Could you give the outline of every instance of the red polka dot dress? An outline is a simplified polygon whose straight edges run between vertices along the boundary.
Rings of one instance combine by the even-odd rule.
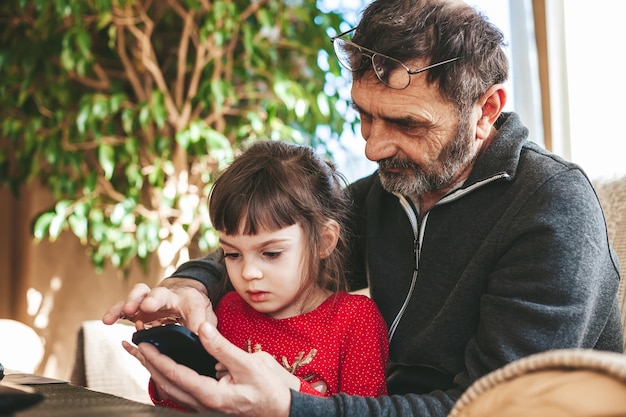
[[[388,346],[386,325],[374,302],[366,296],[339,292],[332,295],[314,310],[301,315],[283,319],[275,319],[250,307],[236,292],[229,292],[220,302],[216,310],[219,331],[235,345],[251,352],[262,350],[272,355],[285,368],[301,379],[300,391],[312,394],[329,396],[339,392],[364,396],[376,396],[386,394],[385,374],[388,360]]]

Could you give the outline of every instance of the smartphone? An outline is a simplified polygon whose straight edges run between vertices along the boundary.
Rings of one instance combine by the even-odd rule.
[[[150,343],[156,347],[162,353],[171,358],[178,363],[186,366],[205,376],[216,377],[215,365],[217,364],[217,360],[205,350],[200,341],[199,337],[184,326],[176,324],[167,324],[137,331],[133,334],[132,341],[137,345],[144,342]]]

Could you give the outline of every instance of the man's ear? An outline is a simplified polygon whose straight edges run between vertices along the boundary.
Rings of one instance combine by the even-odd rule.
[[[480,98],[477,103],[481,110],[481,114],[477,124],[477,139],[487,139],[491,133],[493,125],[500,115],[501,114],[506,103],[506,92],[501,84],[497,84],[490,87]]]
[[[338,223],[334,220],[329,220],[324,226],[324,230],[321,237],[319,252],[320,259],[323,259],[327,257],[332,253],[336,246],[338,242],[340,231],[340,227]]]

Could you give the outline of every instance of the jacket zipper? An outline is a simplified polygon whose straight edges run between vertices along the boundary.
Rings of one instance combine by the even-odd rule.
[[[422,222],[422,226],[419,233],[418,232],[419,223],[415,212],[405,197],[399,194],[395,194],[398,198],[401,205],[406,213],[413,230],[414,238],[414,247],[415,265],[411,282],[410,288],[400,309],[389,328],[388,335],[389,341],[390,343],[398,325],[407,307],[413,292],[418,274],[422,235],[428,214],[426,214]]]
[[[430,210],[424,215],[421,224],[419,224],[416,213],[404,196],[394,193],[398,198],[401,205],[406,213],[413,230],[414,238],[414,247],[415,265],[412,277],[411,284],[404,301],[398,313],[390,326],[388,334],[390,344],[400,321],[408,305],[413,293],[418,275],[420,255],[425,229]],[[489,178],[476,183],[464,189],[457,190],[443,198],[431,208],[453,201],[486,184],[497,180],[510,177],[508,173],[503,172]]]

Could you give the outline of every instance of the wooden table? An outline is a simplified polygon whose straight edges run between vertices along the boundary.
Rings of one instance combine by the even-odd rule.
[[[92,390],[65,382],[54,380],[47,382],[45,378],[33,376],[32,380],[41,379],[35,383],[27,383],[30,379],[23,374],[21,379],[17,375],[12,378],[8,375],[7,379],[14,379],[10,382],[18,382],[30,387],[44,395],[44,399],[39,403],[11,415],[15,417],[122,417],[147,417],[151,416],[178,417],[184,416],[221,417],[226,415],[217,412],[197,413],[191,414],[167,408],[157,407],[108,394]]]

